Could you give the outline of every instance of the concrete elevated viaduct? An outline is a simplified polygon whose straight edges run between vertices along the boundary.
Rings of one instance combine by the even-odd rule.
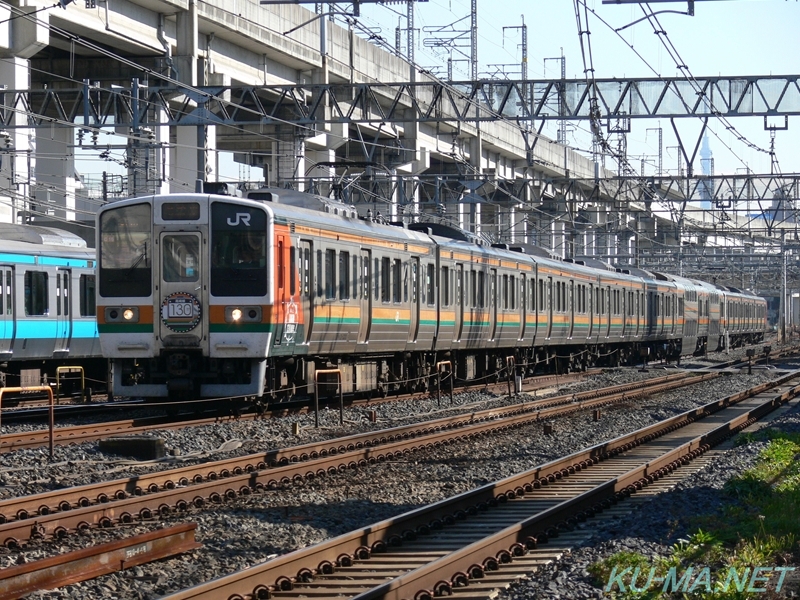
[[[0,3],[0,84],[6,87],[2,105],[5,129],[0,130],[0,221],[24,222],[56,219],[88,221],[102,197],[87,192],[86,180],[76,172],[76,155],[90,153],[97,161],[97,173],[109,170],[107,161],[115,159],[125,166],[125,183],[117,192],[126,195],[194,190],[196,179],[218,180],[221,152],[232,153],[240,164],[261,170],[256,178],[272,185],[314,189],[326,193],[337,178],[358,168],[372,184],[372,200],[388,219],[428,212],[441,215],[494,241],[539,243],[566,257],[584,253],[607,255],[632,252],[640,230],[653,240],[653,219],[638,219],[639,192],[608,195],[595,182],[614,175],[576,152],[530,132],[524,137],[519,124],[499,118],[475,123],[452,121],[422,122],[412,101],[400,99],[408,119],[383,123],[353,121],[296,126],[290,107],[270,120],[234,126],[207,120],[202,87],[393,82],[410,81],[411,66],[399,56],[358,36],[353,27],[341,27],[298,5],[262,6],[255,0],[77,0],[62,8],[48,0],[11,0]],[[159,88],[178,89],[151,104],[138,104]],[[222,95],[231,110],[241,107],[241,98]],[[438,182],[433,192],[424,190],[421,181]],[[419,84],[432,80],[418,71],[413,77]],[[176,125],[175,113],[192,115]],[[659,243],[680,243],[665,234]],[[106,185],[105,196],[114,196],[114,185]],[[110,142],[106,132],[118,134]]]

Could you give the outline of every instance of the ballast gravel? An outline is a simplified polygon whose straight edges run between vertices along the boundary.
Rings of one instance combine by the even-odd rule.
[[[553,433],[546,435],[539,423],[492,437],[414,454],[400,459],[241,498],[221,504],[190,510],[170,517],[109,529],[74,533],[59,542],[34,541],[18,552],[0,547],[0,568],[127,537],[183,522],[197,522],[197,540],[204,546],[194,552],[55,590],[34,593],[30,598],[91,599],[100,598],[153,599],[244,568],[530,468],[540,464],[776,377],[775,370],[754,370],[750,376],[746,370],[729,374],[694,387],[689,395],[681,389],[651,399],[604,409],[601,421],[593,422],[591,411],[552,420]],[[340,427],[338,409],[321,412],[321,428],[314,429],[314,414],[259,421],[233,420],[187,430],[164,430],[156,433],[176,455],[163,460],[144,463],[100,453],[94,443],[56,448],[54,462],[49,462],[47,450],[28,450],[0,456],[0,499],[99,481],[133,476],[157,470],[254,453],[282,447],[518,402],[501,395],[470,392],[457,395],[452,409],[444,398],[439,408],[436,398],[345,409],[345,425]],[[564,561],[555,572],[515,586],[511,598],[585,598],[598,591],[578,577],[584,568]],[[635,369],[612,369],[583,382],[555,386],[550,394],[563,394],[665,375],[666,371],[654,365],[646,373]],[[706,477],[719,484],[748,464],[750,459],[729,458],[731,466],[710,470]],[[640,527],[665,534],[674,527],[664,525],[658,510],[652,511]],[[574,596],[563,587],[549,595],[554,580],[576,583]],[[641,536],[641,543],[658,543],[653,533]],[[377,411],[378,423],[368,421],[367,409]],[[625,538],[641,535],[625,526]],[[622,532],[606,531],[603,535],[613,540]],[[300,436],[293,435],[293,423],[300,423]]]

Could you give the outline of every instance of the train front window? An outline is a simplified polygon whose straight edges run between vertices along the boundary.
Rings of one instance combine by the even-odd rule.
[[[264,211],[255,207],[220,202],[212,203],[211,259],[211,294],[218,297],[233,296],[264,296],[267,292],[268,269],[267,262],[267,217]]]
[[[163,280],[167,282],[197,282],[199,277],[199,240],[197,236],[191,235],[168,235],[163,238],[162,255],[163,259],[162,272]]]
[[[106,297],[142,297],[151,295],[152,236],[151,231],[152,223],[150,204],[137,204],[104,211],[100,219],[100,240],[99,265],[100,295]]]

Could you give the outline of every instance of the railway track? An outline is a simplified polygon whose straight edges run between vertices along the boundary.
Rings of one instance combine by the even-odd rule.
[[[579,523],[608,510],[632,495],[638,495],[724,440],[800,393],[800,373],[794,372],[778,380],[695,409],[618,438],[434,504],[279,557],[271,561],[168,596],[168,600],[232,600],[282,598],[333,597],[363,600],[392,599],[432,600],[435,596],[483,597],[544,561],[550,551],[538,547],[573,531]]]
[[[188,420],[165,416],[158,416],[103,422],[84,425],[57,427],[54,431],[54,445],[75,444],[99,440],[110,436],[146,434],[155,430],[176,429],[217,423],[221,420],[235,418],[243,420],[278,417],[293,414],[307,413],[313,410],[306,404],[292,408],[278,405],[274,409],[260,414],[256,413],[243,414],[233,417],[228,413],[222,414],[215,412],[212,416]],[[49,445],[49,430],[40,430],[7,434],[0,436],[0,453],[16,450],[43,447]],[[548,375],[535,377],[523,386],[523,392],[529,392],[582,379],[596,371],[561,375]],[[354,400],[348,405],[367,408],[378,403],[404,398],[407,396],[397,396],[378,400]],[[496,389],[502,391],[507,387],[507,383],[498,383],[490,386],[484,385],[474,387]],[[109,404],[109,410],[118,411],[120,407]],[[2,421],[6,423],[7,417],[3,412]],[[142,406],[136,403],[137,409]]]
[[[62,538],[72,531],[131,523],[161,515],[230,500],[266,489],[274,489],[305,479],[311,479],[402,456],[421,449],[455,443],[461,438],[472,438],[577,411],[590,409],[694,384],[721,376],[714,373],[697,374],[680,372],[647,381],[545,399],[442,418],[426,422],[267,452],[67,489],[0,501],[0,543],[10,548],[17,548],[32,538]]]

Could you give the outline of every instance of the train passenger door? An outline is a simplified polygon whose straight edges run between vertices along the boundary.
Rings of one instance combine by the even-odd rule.
[[[71,299],[71,270],[58,268],[56,272],[56,334],[54,351],[57,353],[68,353],[72,330],[71,323],[72,319],[70,303]]]
[[[431,264],[425,266],[426,273],[421,273],[420,259],[413,256],[409,262],[410,272],[410,305],[409,342],[416,342],[418,337],[419,327],[419,319],[421,299],[420,288],[420,276],[425,275],[426,290],[427,294],[435,293],[435,266]],[[434,302],[434,298],[426,298],[426,301],[430,304]],[[434,338],[437,332],[434,331]]]
[[[372,294],[370,293],[371,271],[371,251],[362,249],[360,258],[361,264],[360,316],[358,338],[358,343],[363,344],[367,342],[370,334],[372,315]]]
[[[455,278],[455,321],[453,333],[453,341],[460,341],[462,336],[463,328],[464,315],[463,268],[463,264],[456,265]]]
[[[545,313],[548,319],[547,326],[547,333],[546,338],[550,339],[552,334],[553,320],[553,278],[548,276],[545,303]]]
[[[15,326],[13,296],[13,269],[9,266],[2,266],[0,269],[0,358],[11,356],[12,350],[11,350],[15,335]]]
[[[596,313],[595,306],[595,287],[592,283],[587,286],[587,298],[588,306],[587,304],[588,318],[588,329],[587,338],[591,338],[594,332],[595,324],[595,317]]]
[[[572,340],[572,335],[575,330],[575,305],[577,301],[575,297],[575,282],[570,280],[568,289],[569,291],[565,300],[567,312],[567,317],[569,320],[569,333],[568,338]]]
[[[313,263],[313,242],[306,240],[301,240],[299,246],[299,269],[302,307],[303,313],[303,320],[305,327],[305,338],[304,343],[310,343],[314,322],[314,309],[315,285]]]
[[[496,269],[491,269],[489,276],[489,312],[491,327],[491,334],[489,337],[490,340],[495,340],[497,335],[498,301],[497,294],[497,273]]]
[[[520,326],[518,340],[523,340],[525,336],[527,319],[528,303],[528,287],[526,274],[522,273],[520,276],[519,308],[520,320]]]

